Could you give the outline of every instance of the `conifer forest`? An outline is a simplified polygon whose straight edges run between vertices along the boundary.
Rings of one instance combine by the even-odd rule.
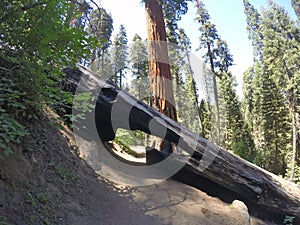
[[[296,17],[292,17],[287,10],[270,0],[265,8],[258,9],[251,4],[251,0],[243,0],[248,36],[253,48],[253,65],[238,76],[243,76],[242,93],[238,94],[236,77],[230,72],[235,60],[225,39],[218,33],[218,29],[205,5],[206,1],[180,0],[142,0],[147,18],[147,37],[143,38],[137,32],[132,40],[128,40],[126,25],[114,26],[113,15],[94,0],[13,0],[1,0],[0,6],[0,158],[14,154],[11,143],[20,144],[27,132],[21,121],[38,119],[45,105],[58,112],[67,124],[73,119],[70,108],[74,96],[58,87],[64,75],[63,68],[79,64],[89,68],[101,77],[121,89],[125,90],[195,133],[266,170],[296,183],[300,182],[300,0],[289,0]],[[179,26],[179,21],[188,12],[188,7],[195,7],[197,13],[193,17],[197,24],[195,31],[199,38],[197,46],[202,55],[198,58],[199,62],[191,62],[192,44],[184,28]],[[125,148],[148,144],[151,138],[140,131],[119,130],[115,141]],[[150,41],[164,41],[170,43],[167,47],[169,64],[150,62],[149,57],[155,55]],[[160,99],[153,93],[164,93],[171,102]],[[167,84],[156,77],[168,79],[171,83]],[[201,72],[194,72],[195,64]],[[165,71],[163,76],[156,71]]]

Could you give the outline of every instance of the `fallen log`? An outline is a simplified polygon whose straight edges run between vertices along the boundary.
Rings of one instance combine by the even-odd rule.
[[[115,129],[120,128],[134,130],[139,130],[157,136],[173,143],[186,152],[190,154],[184,168],[197,176],[205,178],[241,196],[249,202],[271,212],[276,214],[294,216],[299,220],[300,210],[300,186],[285,180],[250,163],[211,143],[207,140],[195,134],[132,96],[124,91],[105,81],[84,67],[78,66],[78,69],[68,69],[65,71],[67,75],[63,87],[64,89],[75,93],[76,89],[81,93],[93,90],[101,90],[97,95],[95,106],[95,121],[98,133],[102,141],[109,141],[114,139],[115,135]],[[129,115],[125,116],[113,117],[112,109],[118,109],[118,115]],[[174,156],[172,160],[182,163],[182,158]],[[151,129],[151,124],[154,120],[155,125],[155,129]],[[83,79],[85,83],[78,84]]]

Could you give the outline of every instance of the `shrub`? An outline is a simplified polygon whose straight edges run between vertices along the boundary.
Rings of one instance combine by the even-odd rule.
[[[26,133],[25,128],[19,123],[23,119],[29,120],[37,117],[46,104],[55,108],[59,107],[72,101],[69,95],[65,95],[61,90],[57,88],[57,84],[64,75],[61,71],[67,65],[74,65],[82,58],[87,58],[90,53],[90,49],[96,47],[96,40],[89,38],[83,26],[70,26],[70,19],[79,20],[83,14],[73,2],[61,0],[50,0],[43,3],[41,1],[34,3],[30,0],[23,1],[0,1],[0,8],[0,110],[1,114],[0,131],[0,155],[11,153],[10,143],[18,143]]]

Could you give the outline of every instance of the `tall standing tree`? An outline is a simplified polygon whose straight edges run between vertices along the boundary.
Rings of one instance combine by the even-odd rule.
[[[130,61],[131,65],[130,70],[132,78],[131,86],[129,90],[132,93],[140,100],[146,102],[144,103],[150,104],[149,91],[150,93],[149,80],[148,55],[147,48],[146,44],[138,34],[135,34],[130,50]],[[149,135],[148,134],[144,134],[144,146],[148,146]],[[137,130],[133,133],[137,134]]]
[[[260,31],[261,23],[261,15],[248,0],[243,0],[244,6],[244,12],[246,16],[247,28],[248,33],[248,37],[252,44],[253,50],[253,57],[254,65],[249,68],[244,74],[243,81],[244,79],[243,87],[244,97],[245,95],[244,101],[243,108],[244,106],[245,119],[250,129],[252,129],[254,120],[251,118],[252,114],[253,106],[253,98],[254,78],[256,74],[259,74],[259,69],[262,62],[262,48],[263,44],[262,43],[263,38]]]
[[[260,69],[260,73],[255,78],[255,87],[253,95],[254,106],[253,113],[254,127],[253,125],[256,142],[256,146],[258,153],[255,161],[260,166],[276,174],[284,174],[286,165],[284,159],[287,151],[289,151],[290,135],[290,129],[288,125],[288,111],[286,106],[284,103],[284,97],[274,78],[279,75],[278,70],[269,70],[269,64],[263,63]]]
[[[173,26],[180,17],[179,15],[186,13],[187,9],[187,0],[144,0],[145,5],[148,39],[148,50],[150,82],[150,90],[152,98],[151,104],[155,108],[177,122],[177,115],[173,90],[172,79],[169,62],[168,50],[166,41],[167,41],[166,25],[164,15],[163,8],[166,9],[165,12],[175,12],[175,18],[177,19],[172,20]],[[171,145],[166,142],[166,149],[171,149]],[[163,142],[159,144],[161,150],[165,143]],[[168,4],[171,8],[166,7]],[[166,150],[170,152],[171,150]]]
[[[250,159],[251,155],[253,155],[252,151],[253,145],[251,141],[251,137],[248,135],[247,128],[242,117],[240,103],[237,95],[235,89],[235,83],[234,78],[229,71],[229,67],[231,66],[233,61],[226,41],[219,39],[217,42],[216,54],[215,59],[216,68],[218,68],[220,74],[219,75],[218,83],[220,87],[220,112],[221,110],[220,118],[222,134],[222,139],[220,140],[220,144],[227,149],[230,149],[234,151],[242,157]],[[245,150],[249,148],[249,151]]]
[[[176,90],[175,95],[177,104],[178,114],[179,119],[182,124],[188,128],[196,133],[201,133],[202,130],[199,112],[198,93],[197,87],[194,79],[193,72],[190,61],[191,49],[191,44],[190,40],[185,33],[184,29],[178,29],[178,36],[177,47],[175,52],[177,52],[177,57],[173,57],[178,60],[172,64],[177,65],[179,78],[175,79]]]
[[[259,156],[257,159],[258,164],[275,173],[284,175],[287,164],[287,157],[290,151],[291,141],[293,146],[292,157],[292,166],[291,174],[293,174],[293,169],[296,161],[297,151],[297,135],[298,131],[297,124],[297,99],[299,64],[299,55],[297,49],[299,49],[299,31],[296,27],[295,23],[290,19],[284,9],[275,4],[270,2],[268,9],[263,10],[262,14],[259,14],[249,2],[245,0],[244,3],[248,26],[249,36],[254,48],[254,66],[247,71],[244,76],[247,87],[251,87],[251,92],[247,92],[249,111],[256,146]]]
[[[87,29],[87,31],[90,35],[98,40],[101,45],[100,47],[96,47],[96,48],[92,50],[92,56],[90,61],[90,65],[94,63],[96,59],[100,59],[99,68],[103,67],[104,63],[103,61],[104,59],[104,55],[109,47],[110,47],[111,43],[110,39],[112,34],[113,28],[113,20],[111,15],[103,8],[97,8],[91,13],[89,26],[88,24]]]
[[[220,115],[219,102],[217,78],[222,76],[224,70],[228,70],[228,67],[232,65],[233,61],[232,57],[229,52],[226,43],[222,41],[217,32],[216,26],[210,21],[210,16],[204,5],[202,1],[198,0],[196,5],[197,9],[197,15],[196,20],[200,25],[199,30],[201,34],[200,39],[200,49],[204,48],[206,51],[204,58],[210,69],[212,73],[213,78],[214,98],[214,112],[211,114],[215,116],[215,120],[214,122],[216,126],[214,130],[215,142],[219,145],[221,140],[220,127]]]
[[[161,3],[157,0],[145,0],[145,6],[147,26],[148,40],[148,51],[149,67],[150,83],[151,105],[156,109],[169,117],[177,122],[177,116],[173,91],[172,80],[169,61],[167,45],[167,37],[163,12]],[[156,148],[163,150],[169,153],[173,151],[172,144],[165,141],[160,141],[160,144],[157,140]]]
[[[250,4],[249,0],[243,0],[244,6],[244,10],[246,17],[248,36],[249,40],[251,40],[253,48],[253,53],[254,61],[261,61],[262,59],[262,42],[263,38],[262,35],[259,30],[261,25],[261,17],[260,13],[256,10],[252,4]]]
[[[147,82],[149,73],[148,68],[148,58],[147,60],[148,55],[147,48],[142,40],[142,38],[137,34],[136,33],[133,39],[133,43],[130,49],[131,74],[133,79],[132,81],[132,85],[131,92],[132,92],[139,98],[137,99],[143,100],[149,103],[149,82]]]
[[[241,111],[241,105],[235,90],[235,80],[231,73],[225,73],[219,81],[220,87],[220,104],[221,120],[222,124],[221,128],[223,135],[222,141],[222,145],[225,149],[232,150],[236,154],[248,160],[252,161],[254,157],[254,146],[253,141],[251,137],[250,131],[247,125],[243,119]]]
[[[177,118],[172,83],[167,45],[167,37],[163,12],[161,3],[157,0],[145,0],[146,19],[147,23],[148,43],[148,51],[150,79],[150,89],[152,97],[151,105],[155,108],[177,122]]]
[[[242,101],[242,106],[243,116],[246,123],[250,130],[252,130],[253,126],[253,121],[251,117],[252,116],[253,106],[253,92],[255,87],[254,86],[254,77],[256,73],[256,69],[255,71],[256,66],[250,66],[243,74],[243,95],[244,97]],[[256,62],[255,64],[257,65],[261,63]]]
[[[178,40],[180,37],[178,25],[178,21],[180,21],[182,15],[186,14],[188,9],[188,2],[193,0],[163,0],[162,3],[163,12],[166,26],[167,38],[167,40],[175,44],[178,44]]]
[[[182,119],[182,111],[180,108],[180,106],[182,110],[185,101],[184,96],[184,88],[183,67],[186,62],[186,58],[184,54],[188,51],[188,46],[190,42],[185,34],[184,30],[178,27],[178,22],[181,18],[188,10],[188,1],[192,0],[163,0],[162,5],[163,13],[166,27],[167,41],[171,43],[168,47],[170,62],[171,60],[171,71],[175,93],[175,100],[177,108],[180,112],[177,113],[178,115],[179,122],[183,122]]]
[[[112,78],[112,82],[116,84],[118,87],[122,88],[122,79],[124,78],[126,69],[127,69],[128,55],[128,47],[127,45],[128,43],[126,30],[124,25],[120,25],[119,31],[117,35],[115,37],[113,41],[112,50],[112,65],[114,69],[114,73]]]
[[[292,158],[290,179],[293,179],[297,159],[298,145],[297,137],[299,130],[299,112],[297,106],[299,96],[298,92],[300,81],[299,77],[300,69],[300,58],[298,50],[300,46],[300,31],[293,20],[288,16],[287,12],[283,8],[276,4],[271,2],[268,9],[263,12],[262,32],[265,38],[263,41],[264,65],[267,66],[268,71],[271,71],[277,86],[286,100],[291,119],[292,133]]]

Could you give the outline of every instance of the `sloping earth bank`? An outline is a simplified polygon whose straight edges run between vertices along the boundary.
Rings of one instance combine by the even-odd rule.
[[[194,188],[172,181],[166,181],[157,185],[135,188],[117,186],[99,176],[78,156],[76,146],[72,145],[68,139],[57,128],[53,127],[46,117],[37,122],[25,124],[29,133],[22,145],[18,146],[13,146],[15,154],[0,160],[0,225],[29,225],[50,224],[73,225],[158,225],[163,224],[194,225],[245,224],[241,210],[224,203],[217,198],[213,198]],[[263,222],[252,218],[252,224],[273,224]]]

